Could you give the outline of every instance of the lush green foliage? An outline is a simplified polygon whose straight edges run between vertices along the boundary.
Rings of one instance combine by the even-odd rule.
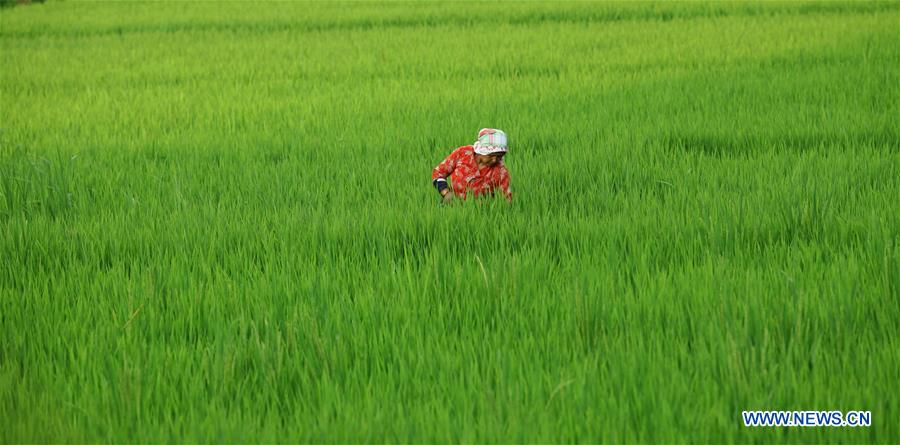
[[[450,3],[91,3],[32,4],[2,10],[0,32],[0,436],[3,442],[84,441],[392,441],[900,442],[900,303],[900,3]],[[431,169],[456,146],[471,143],[481,127],[503,128],[510,136],[514,202],[486,201],[441,208],[430,184]],[[745,409],[871,410],[874,426],[855,429],[745,429],[739,415]]]

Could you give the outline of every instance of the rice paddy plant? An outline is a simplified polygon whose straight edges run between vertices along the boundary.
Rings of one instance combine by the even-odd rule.
[[[233,442],[563,442],[896,443],[900,438],[898,406],[900,299],[900,8],[896,2],[663,3],[48,3],[0,9],[0,439],[3,443],[113,441]],[[430,169],[485,126],[509,133],[513,203],[490,199],[438,206]],[[744,428],[741,410],[871,410],[869,428]]]

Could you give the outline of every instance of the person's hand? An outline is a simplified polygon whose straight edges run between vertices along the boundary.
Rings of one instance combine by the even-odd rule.
[[[441,199],[442,204],[448,204],[452,202],[453,198],[453,193],[448,189],[444,189],[442,192],[442,201]]]

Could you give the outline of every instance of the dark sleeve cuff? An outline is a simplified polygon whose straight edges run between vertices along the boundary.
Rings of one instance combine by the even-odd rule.
[[[447,189],[448,187],[447,181],[443,179],[435,179],[434,181],[433,179],[433,184],[439,193],[442,193],[444,189]]]

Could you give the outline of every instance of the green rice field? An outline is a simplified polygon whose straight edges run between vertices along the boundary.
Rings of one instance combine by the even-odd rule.
[[[7,6],[0,10],[0,443],[687,443],[900,443],[900,2],[298,2],[50,2]],[[481,199],[440,206],[430,171],[457,146],[472,144],[484,126],[508,132],[513,200]],[[744,427],[744,410],[870,410],[869,427]]]

